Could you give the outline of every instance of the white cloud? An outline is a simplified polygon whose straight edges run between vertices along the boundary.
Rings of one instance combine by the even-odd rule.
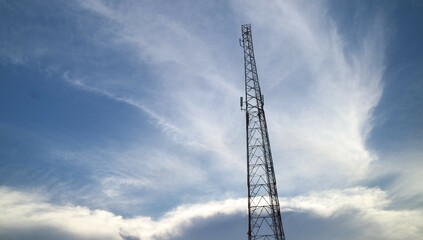
[[[68,234],[74,235],[79,239],[121,239],[120,233],[124,233],[131,236],[137,236],[144,240],[167,238],[180,235],[183,228],[192,225],[195,219],[207,218],[220,214],[232,214],[239,213],[241,209],[239,206],[243,206],[243,199],[237,200],[231,199],[219,202],[210,202],[205,204],[189,205],[181,206],[169,212],[158,220],[143,216],[131,218],[124,218],[107,211],[99,210],[91,210],[84,207],[68,205],[61,206],[48,203],[47,199],[37,194],[30,194],[16,191],[2,187],[0,190],[2,197],[0,201],[1,210],[0,225],[1,232],[14,231],[30,231],[34,229],[46,227],[60,230]],[[45,238],[49,238],[48,234]]]
[[[423,233],[423,209],[405,210],[397,210],[390,208],[394,204],[387,193],[378,188],[353,187],[355,188],[329,190],[318,192],[313,192],[307,195],[294,197],[290,199],[286,198],[281,199],[281,206],[284,208],[285,212],[289,211],[309,213],[323,219],[318,221],[324,221],[324,218],[338,219],[339,218],[347,219],[348,224],[347,231],[351,230],[355,232],[351,239],[418,239]],[[325,236],[329,237],[331,232],[326,232]],[[341,226],[331,226],[334,228]],[[349,240],[351,236],[346,237]]]
[[[138,237],[144,240],[163,239],[172,239],[184,234],[186,228],[195,227],[196,222],[202,219],[215,218],[222,214],[227,215],[245,214],[247,209],[245,198],[182,205],[171,210],[158,219],[142,216],[127,218],[102,210],[91,210],[84,207],[69,205],[57,205],[50,203],[47,198],[39,194],[20,192],[2,186],[0,192],[3,197],[0,200],[0,234],[10,231],[29,231],[44,227],[57,229],[63,232],[74,235],[77,239],[121,239],[121,234]],[[350,218],[351,224],[366,223],[375,227],[370,229],[366,228],[367,232],[359,233],[358,236],[365,237],[377,233],[382,233],[375,239],[415,239],[423,233],[423,213],[419,210],[410,211],[389,210],[390,202],[386,193],[376,188],[371,189],[362,187],[340,190],[332,190],[312,193],[308,195],[280,199],[283,212],[291,211],[314,214],[322,221],[327,218],[335,218],[342,215]],[[357,211],[358,214],[351,214],[351,210]],[[47,240],[49,235],[44,236]]]
[[[287,211],[305,211],[310,212],[322,217],[330,217],[338,214],[342,214],[343,211],[351,208],[366,211],[373,209],[383,209],[389,205],[389,201],[385,192],[377,188],[354,187],[356,188],[351,188],[339,190],[331,190],[319,192],[313,192],[304,196],[299,196],[291,199],[283,198],[281,200],[281,206],[287,206]]]

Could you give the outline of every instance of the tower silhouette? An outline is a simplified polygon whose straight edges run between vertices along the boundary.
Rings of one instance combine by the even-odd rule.
[[[247,160],[248,168],[247,174],[248,194],[248,207],[249,219],[248,240],[271,240],[275,239],[280,240],[285,240],[277,191],[275,174],[274,169],[268,133],[265,115],[263,107],[264,101],[259,82],[254,54],[251,28],[251,24],[243,24],[241,27],[242,37],[240,44],[244,51],[245,83],[245,101],[241,98],[241,109],[245,103],[246,121]]]

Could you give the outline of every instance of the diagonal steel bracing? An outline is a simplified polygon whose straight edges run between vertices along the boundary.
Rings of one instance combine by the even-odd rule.
[[[242,99],[240,104],[245,104],[246,117],[247,145],[247,154],[248,170],[247,174],[248,182],[248,196],[249,226],[248,236],[249,240],[285,240],[276,185],[276,181],[273,164],[266,121],[265,115],[263,107],[264,104],[259,82],[253,48],[251,28],[250,24],[241,25],[242,35],[242,40],[240,43],[244,50],[245,82],[245,103]]]

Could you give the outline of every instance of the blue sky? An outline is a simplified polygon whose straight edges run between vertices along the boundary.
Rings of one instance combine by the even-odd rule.
[[[423,75],[423,3],[419,1],[240,1],[0,1],[0,239],[179,239],[245,239],[247,230],[245,136],[244,115],[239,109],[239,97],[243,95],[243,53],[238,43],[241,23],[252,23],[254,46],[261,85],[266,101],[265,106],[286,235],[287,239],[391,239],[417,239],[423,235],[423,164],[423,113],[422,109]]]

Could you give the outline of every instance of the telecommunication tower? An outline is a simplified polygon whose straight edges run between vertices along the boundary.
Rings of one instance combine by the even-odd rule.
[[[241,26],[242,36],[242,41],[240,38],[240,44],[244,51],[245,82],[245,103],[242,96],[240,102],[242,110],[246,111],[246,125],[247,157],[248,170],[247,172],[248,194],[248,207],[249,219],[248,240],[271,240],[275,239],[280,240],[285,240],[280,208],[277,191],[275,174],[274,169],[268,133],[265,115],[263,107],[264,101],[259,82],[254,54],[251,28],[251,24],[244,24]],[[243,109],[244,102],[246,107]]]

